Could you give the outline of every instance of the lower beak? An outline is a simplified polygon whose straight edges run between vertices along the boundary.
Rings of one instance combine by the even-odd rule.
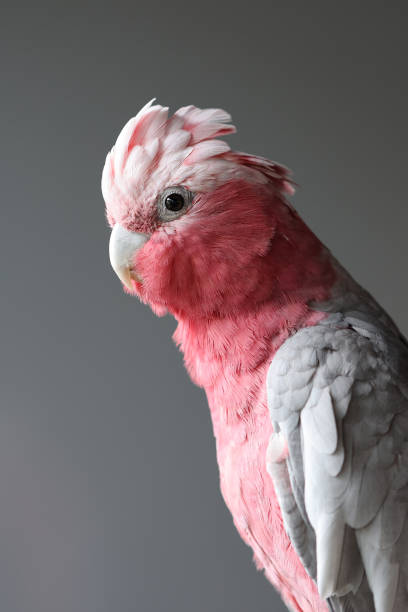
[[[115,224],[111,233],[109,244],[109,255],[111,264],[115,272],[124,285],[132,291],[132,279],[141,280],[133,268],[133,264],[134,258],[138,250],[146,243],[149,238],[147,234],[129,231],[119,224]]]

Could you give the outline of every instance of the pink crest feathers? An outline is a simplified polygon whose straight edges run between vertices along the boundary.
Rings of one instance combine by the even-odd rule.
[[[102,191],[106,203],[108,220],[112,225],[117,222],[129,227],[137,219],[143,218],[148,219],[152,213],[157,196],[164,188],[174,185],[184,185],[193,192],[208,192],[231,180],[242,179],[250,182],[279,184],[280,190],[290,193],[288,171],[284,167],[264,159],[230,151],[229,144],[218,138],[237,131],[231,123],[231,117],[226,111],[214,108],[200,109],[192,105],[183,107],[169,117],[168,108],[157,104],[152,100],[140,110],[136,116],[130,119],[121,131],[112,150],[108,153],[102,175]]]
[[[118,221],[124,219],[135,205],[148,207],[159,191],[168,185],[188,182],[192,187],[204,189],[209,177],[214,175],[214,168],[207,179],[201,165],[210,159],[228,152],[230,148],[227,143],[216,139],[220,136],[235,132],[235,127],[229,123],[231,119],[229,114],[219,109],[201,109],[191,106],[180,108],[173,116],[168,117],[168,108],[160,105],[153,105],[153,100],[140,110],[136,116],[130,119],[121,131],[114,146],[107,156],[102,176],[102,192],[107,205],[108,215]],[[198,178],[195,182],[194,175]]]

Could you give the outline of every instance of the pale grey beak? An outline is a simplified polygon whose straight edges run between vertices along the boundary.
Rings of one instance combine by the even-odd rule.
[[[111,233],[109,244],[109,255],[111,264],[115,272],[124,285],[131,290],[132,288],[132,278],[137,278],[137,273],[132,268],[134,258],[136,253],[149,239],[148,235],[141,233],[129,231],[119,224],[115,224]]]

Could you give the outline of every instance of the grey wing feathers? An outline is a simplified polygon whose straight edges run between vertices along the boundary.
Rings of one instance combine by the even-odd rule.
[[[407,348],[394,333],[385,334],[371,324],[356,324],[336,316],[317,325],[297,332],[277,352],[269,369],[267,383],[268,403],[274,428],[267,455],[268,470],[274,481],[287,532],[307,571],[316,580],[320,595],[328,599],[333,611],[403,612],[408,609],[408,392],[402,381],[408,379]],[[283,439],[287,442],[288,454],[281,453]]]

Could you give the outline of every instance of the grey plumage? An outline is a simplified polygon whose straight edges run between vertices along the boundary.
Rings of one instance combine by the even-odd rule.
[[[371,297],[338,268],[340,281],[329,303],[313,305],[318,311],[327,312],[327,317],[315,326],[300,330],[287,340],[277,352],[269,368],[267,383],[268,403],[274,428],[268,451],[267,464],[275,485],[286,529],[297,552],[310,575],[316,580],[320,594],[335,612],[400,612],[408,610],[408,386],[408,349],[406,343],[391,320]],[[278,452],[282,445],[282,437],[287,441],[288,456]]]

